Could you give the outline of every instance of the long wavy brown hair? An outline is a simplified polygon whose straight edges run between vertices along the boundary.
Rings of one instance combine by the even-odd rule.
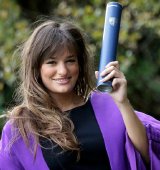
[[[57,106],[55,102],[48,91],[43,84],[41,80],[40,73],[40,69],[42,64],[45,59],[54,55],[67,48],[71,52],[76,52],[78,60],[79,68],[79,76],[76,84],[74,89],[76,94],[82,96],[86,100],[89,94],[93,88],[93,80],[92,82],[93,73],[91,71],[94,65],[90,65],[90,57],[88,49],[85,42],[84,36],[81,30],[76,26],[70,22],[59,22],[51,20],[47,20],[36,27],[32,33],[27,41],[22,45],[21,50],[21,62],[20,75],[21,81],[20,88],[18,88],[16,97],[19,99],[20,103],[16,106],[9,112],[10,118],[16,127],[18,127],[19,132],[22,137],[27,144],[29,143],[29,136],[30,134],[34,135],[35,141],[35,153],[39,142],[40,137],[44,137],[54,142],[60,146],[64,150],[74,150],[79,151],[79,146],[78,142],[74,133],[74,126],[68,115],[63,113]]]

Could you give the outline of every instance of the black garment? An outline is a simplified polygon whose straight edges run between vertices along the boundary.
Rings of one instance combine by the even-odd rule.
[[[80,156],[80,160],[76,163],[77,154],[74,152],[69,151],[65,152],[61,152],[61,147],[57,146],[51,149],[51,143],[47,140],[41,139],[40,142],[43,147],[42,148],[43,155],[46,162],[49,168],[55,170],[111,170],[110,166],[107,153],[106,152],[101,132],[98,124],[91,104],[89,100],[88,101],[85,105],[75,108],[70,111],[70,117],[74,124],[75,128],[75,133],[80,144],[81,149]],[[50,149],[44,149],[46,148],[50,148]]]

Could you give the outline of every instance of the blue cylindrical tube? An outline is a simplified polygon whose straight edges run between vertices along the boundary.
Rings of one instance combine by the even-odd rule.
[[[112,80],[110,80],[106,82],[99,82],[103,77],[100,76],[100,74],[105,68],[105,67],[109,62],[114,61],[116,60],[116,56],[117,50],[118,41],[120,25],[122,9],[122,5],[120,3],[116,2],[109,2],[106,7],[105,21],[104,26],[103,36],[101,52],[99,68],[99,74],[97,84],[97,88],[99,91],[106,92],[111,92],[112,90]]]

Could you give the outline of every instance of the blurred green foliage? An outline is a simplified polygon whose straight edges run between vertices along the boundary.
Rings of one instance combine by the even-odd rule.
[[[45,3],[45,1],[31,0],[26,1],[22,0],[0,0],[0,110],[4,110],[12,101],[13,92],[16,86],[16,75],[12,68],[17,69],[17,65],[16,54],[13,58],[13,53],[19,44],[25,40],[30,30],[29,26],[30,22],[36,21],[40,15],[49,15],[56,18],[71,19],[83,29],[88,37],[89,45],[94,55],[96,62],[95,69],[98,69],[99,58],[100,54],[104,20],[105,12],[105,4],[110,1],[102,0],[85,0],[87,1],[75,0],[61,1],[47,0],[44,14],[40,8],[35,9],[36,4]],[[122,17],[117,58],[121,64],[121,68],[124,72],[128,81],[128,94],[131,102],[136,109],[147,113],[157,118],[160,118],[160,50],[159,46],[160,42],[160,4],[158,0],[119,0],[124,6]]]
[[[15,87],[16,79],[15,72],[14,74],[14,69],[16,69],[17,63],[16,57],[13,57],[13,54],[19,43],[22,42],[27,35],[28,31],[28,25],[27,20],[20,17],[21,11],[20,7],[13,1],[11,0],[0,0],[0,110],[5,107],[11,102],[12,98],[13,91]]]

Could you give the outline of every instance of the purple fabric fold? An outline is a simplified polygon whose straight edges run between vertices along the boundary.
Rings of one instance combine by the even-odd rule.
[[[122,119],[121,114],[111,98],[107,93],[100,93],[96,92],[98,93],[93,93],[91,97],[91,101],[95,114],[97,120],[100,127],[105,144],[106,150],[108,154],[110,162],[111,168],[113,170],[128,170],[130,169],[130,165],[128,161],[126,152],[125,151],[125,142],[126,144],[125,137],[125,127]]]
[[[94,111],[103,136],[106,148],[109,158],[112,170],[147,170],[147,168],[140,154],[134,147],[128,136],[119,110],[110,95],[106,93],[94,92],[96,93],[92,93],[91,100]],[[157,120],[152,117],[141,112],[136,112],[137,115],[144,125],[145,126],[149,142],[149,147],[150,165],[149,169],[152,170],[159,170],[160,168],[160,121]]]

